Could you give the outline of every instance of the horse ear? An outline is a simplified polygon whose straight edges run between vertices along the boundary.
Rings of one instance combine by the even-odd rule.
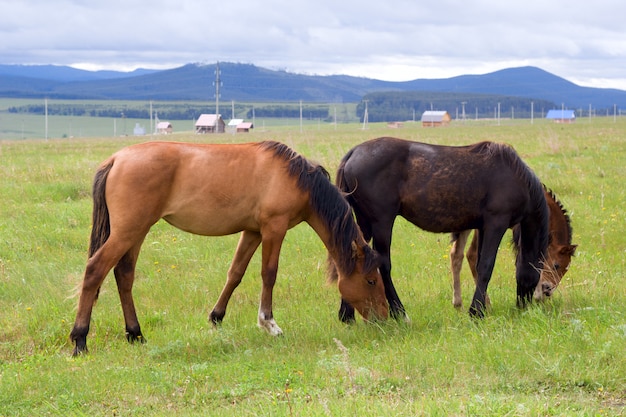
[[[569,246],[565,246],[562,250],[569,255],[572,256],[575,254],[576,249],[578,245],[567,245]]]
[[[351,245],[352,251],[352,257],[356,259],[363,258],[364,256],[364,252],[362,248],[355,242],[357,241],[353,241]]]

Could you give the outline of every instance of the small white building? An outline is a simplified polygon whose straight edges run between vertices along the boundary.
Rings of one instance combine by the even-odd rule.
[[[159,134],[170,134],[173,132],[173,128],[171,123],[169,122],[158,122],[156,128],[156,133]]]
[[[142,136],[146,134],[146,132],[145,128],[138,123],[136,123],[134,128],[133,131],[134,136]]]
[[[422,114],[421,121],[423,127],[434,127],[445,126],[449,124],[451,120],[451,118],[447,111],[426,111]]]
[[[198,119],[195,124],[196,132],[197,134],[208,133],[225,133],[225,123],[220,115],[212,114],[202,114]]]
[[[565,123],[567,124],[572,123],[576,120],[575,111],[573,110],[560,110],[552,109],[554,110],[549,110],[546,116],[546,119],[552,120],[556,123]]]

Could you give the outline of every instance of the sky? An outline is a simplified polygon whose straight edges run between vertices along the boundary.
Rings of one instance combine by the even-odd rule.
[[[199,0],[0,0],[0,64],[56,64],[91,70],[107,69],[129,71],[137,68],[166,69],[193,63],[235,62],[308,75],[349,75],[391,81],[444,78],[469,74],[483,74],[511,67],[535,66],[583,86],[626,89],[626,0],[526,0],[513,2],[490,0],[387,0],[383,2],[347,0],[262,0],[203,1]]]

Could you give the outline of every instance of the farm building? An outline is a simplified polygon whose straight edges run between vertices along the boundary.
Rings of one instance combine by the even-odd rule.
[[[552,120],[556,123],[573,123],[576,117],[574,110],[549,110],[545,118]]]
[[[252,123],[250,122],[241,122],[243,123],[239,123],[236,127],[236,132],[239,133],[246,133],[248,132],[254,127]]]
[[[142,136],[146,134],[145,128],[138,123],[136,123],[134,128],[133,131],[134,136]]]
[[[158,122],[156,128],[157,135],[158,134],[170,134],[173,132],[173,128],[171,123],[169,122]]]
[[[204,133],[225,133],[225,123],[220,115],[210,114],[202,114],[200,116],[195,124],[196,132],[197,134]]]
[[[227,125],[227,131],[233,133],[235,133],[237,130],[237,126],[242,123],[243,123],[244,120],[242,119],[234,119],[234,118],[230,120]]]
[[[422,115],[421,119],[423,127],[432,127],[445,126],[449,124],[451,120],[451,118],[447,111],[425,111]]]

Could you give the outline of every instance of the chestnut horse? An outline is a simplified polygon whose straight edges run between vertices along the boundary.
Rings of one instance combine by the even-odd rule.
[[[572,244],[572,228],[567,211],[551,190],[544,186],[544,193],[549,211],[549,234],[548,255],[544,267],[547,273],[542,275],[541,279],[535,290],[533,297],[536,301],[541,301],[546,297],[550,297],[561,281],[563,277],[568,270],[577,245]],[[462,306],[460,279],[460,273],[464,256],[464,249],[471,230],[452,235],[452,246],[450,252],[450,261],[453,278],[453,305],[458,308]],[[476,231],[466,255],[475,283],[477,282],[477,273],[476,269],[478,237]],[[513,229],[514,242],[519,231],[517,225]],[[491,303],[486,293],[486,306]]]
[[[135,267],[142,243],[151,226],[162,218],[179,229],[200,235],[219,236],[242,232],[223,290],[210,315],[211,322],[218,325],[224,317],[229,299],[241,281],[250,260],[258,247],[262,244],[262,290],[257,324],[274,336],[283,333],[274,320],[272,309],[272,294],[277,272],[280,249],[287,230],[304,221],[310,225],[322,240],[339,269],[338,288],[342,296],[352,304],[366,320],[371,316],[387,318],[388,308],[379,271],[380,258],[368,245],[353,219],[350,206],[332,183],[326,170],[322,167],[311,163],[282,143],[268,142],[228,145],[216,145],[164,142],[150,142],[124,148],[102,163],[95,176],[93,191],[93,226],[87,264],[75,322],[69,338],[75,343],[74,355],[87,351],[86,341],[93,306],[106,275],[113,267],[125,321],[127,339],[131,342],[144,340],[136,314],[132,295]]]
[[[473,229],[479,230],[477,267],[478,281],[470,308],[471,315],[480,317],[484,315],[487,288],[494,267],[499,244],[506,230],[519,223],[518,252],[516,262],[517,300],[520,306],[531,300],[539,279],[548,244],[548,210],[541,182],[510,146],[489,142],[457,147],[433,145],[393,138],[384,137],[365,142],[351,149],[343,158],[338,169],[336,182],[352,206],[358,223],[366,240],[372,239],[374,248],[383,258],[381,273],[393,318],[406,317],[405,310],[392,283],[390,251],[393,224],[398,214],[423,230],[439,233],[457,233]],[[354,320],[354,309],[345,298],[338,314],[343,321]]]

